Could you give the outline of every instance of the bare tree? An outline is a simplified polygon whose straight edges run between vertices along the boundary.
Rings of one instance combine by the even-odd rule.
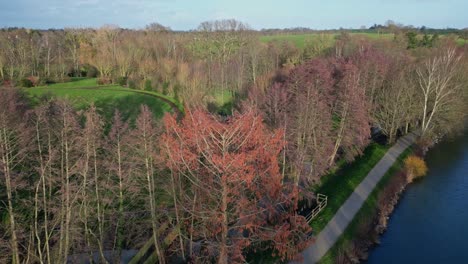
[[[417,79],[421,94],[422,113],[421,120],[421,130],[423,134],[430,132],[437,126],[437,117],[444,114],[459,97],[458,94],[461,88],[461,84],[457,81],[458,68],[461,57],[454,48],[450,48],[433,58],[426,60],[416,69]]]
[[[78,154],[82,147],[79,144],[80,129],[74,109],[65,101],[58,101],[59,121],[59,128],[57,129],[60,154],[60,181],[61,196],[60,211],[60,232],[58,256],[58,262],[64,262],[68,258],[70,250],[72,246],[72,224],[76,221],[75,217],[74,202],[78,194],[77,189],[77,183],[74,179],[77,173],[77,164],[79,161],[79,156]]]
[[[23,158],[21,148],[21,134],[24,130],[19,122],[23,117],[24,114],[21,103],[21,99],[16,91],[12,90],[3,90],[0,100],[0,164],[1,170],[0,175],[4,182],[7,199],[7,210],[8,216],[11,251],[11,263],[16,264],[22,263],[20,256],[20,248],[15,210],[14,205],[14,196],[18,174],[17,170]]]
[[[246,33],[249,28],[248,26],[236,20],[231,19],[229,20],[207,21],[200,24],[198,28],[199,32],[203,35],[197,39],[199,43],[198,45],[202,45],[202,49],[206,51],[209,59],[216,59],[220,64],[220,85],[222,90],[227,90],[226,66],[228,61],[242,46],[246,45]]]
[[[364,88],[359,86],[360,80],[360,75],[357,67],[352,62],[348,61],[338,60],[335,64],[335,76],[336,80],[335,91],[335,99],[333,105],[333,115],[338,121],[338,125],[334,132],[334,136],[335,142],[333,150],[330,157],[329,164],[330,168],[334,163],[339,149],[342,150],[344,158],[349,161],[353,160],[355,156],[360,155],[365,146],[367,146],[370,133],[370,120],[368,112],[368,107]]]
[[[144,181],[146,185],[147,199],[151,216],[152,237],[159,263],[164,264],[165,262],[165,256],[160,243],[160,235],[158,232],[158,224],[159,216],[157,212],[157,207],[156,203],[157,199],[156,188],[156,164],[157,150],[155,149],[157,145],[156,142],[157,131],[152,114],[147,106],[142,106],[140,114],[136,121],[136,129],[132,132],[131,136],[133,140],[133,150],[135,162],[140,165],[138,169],[144,177]]]
[[[123,122],[120,113],[116,111],[113,118],[113,125],[108,136],[107,145],[106,147],[109,160],[108,163],[109,169],[111,174],[117,176],[116,182],[118,183],[118,216],[116,226],[114,246],[117,246],[120,250],[123,246],[124,220],[124,204],[126,197],[124,196],[130,188],[129,176],[130,172],[127,159],[129,159],[127,151],[128,149],[128,138],[129,129],[128,124]]]
[[[417,88],[412,80],[410,75],[412,66],[408,59],[402,59],[404,60],[397,61],[390,67],[389,74],[382,89],[376,90],[375,97],[375,106],[372,115],[375,123],[382,129],[383,133],[387,136],[389,144],[393,144],[396,139],[398,130],[404,128],[404,132],[408,132],[410,124],[415,122],[419,115],[419,108],[417,105]]]

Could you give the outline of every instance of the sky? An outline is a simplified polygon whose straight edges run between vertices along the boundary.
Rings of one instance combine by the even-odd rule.
[[[121,27],[139,29],[155,21],[176,30],[186,30],[195,29],[203,21],[233,18],[249,24],[253,29],[272,28],[307,27],[315,29],[352,28],[368,27],[375,23],[382,24],[389,20],[408,25],[441,28],[451,27],[460,28],[468,28],[468,0],[285,0],[280,1],[276,0],[192,0],[0,0],[0,27],[21,27],[42,29],[72,27],[98,27],[108,24],[117,25]]]

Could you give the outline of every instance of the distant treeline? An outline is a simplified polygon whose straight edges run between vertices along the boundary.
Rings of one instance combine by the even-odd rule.
[[[258,30],[247,27],[243,30],[246,30],[257,33],[270,35],[277,34],[291,34],[336,33],[346,32],[351,33],[395,33],[395,29],[396,29],[408,32],[416,32],[422,34],[429,34],[448,35],[450,34],[457,35],[465,39],[467,38],[468,27],[464,28],[432,28],[424,26],[419,27],[399,25],[392,23],[387,25],[377,24],[368,27],[354,28],[321,29],[317,29],[306,27],[278,28],[263,28]],[[160,24],[154,23],[153,25],[158,25],[157,31],[170,31],[174,33],[186,33],[199,31],[198,29],[186,30],[172,30],[171,28],[160,25]],[[8,31],[23,30],[27,28],[19,27],[8,27],[6,28],[0,28],[0,31]],[[34,29],[38,31],[64,31],[64,29],[51,28],[49,29]],[[131,31],[139,29],[123,29]]]

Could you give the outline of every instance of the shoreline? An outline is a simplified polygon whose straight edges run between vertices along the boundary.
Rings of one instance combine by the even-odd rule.
[[[343,234],[335,244],[318,263],[358,263],[367,260],[370,250],[374,247],[379,245],[381,235],[387,230],[388,222],[400,200],[409,183],[403,170],[403,162],[405,158],[412,154],[425,152],[416,143],[399,156],[397,160],[384,176],[370,195]]]
[[[411,182],[408,182],[403,166],[403,162],[405,158],[411,155],[415,155],[424,159],[427,152],[442,140],[437,140],[430,142],[424,142],[420,141],[415,143],[406,151],[400,155],[392,167],[388,170],[387,175],[382,178],[361,209],[335,245],[319,262],[323,264],[327,263],[360,263],[368,259],[369,252],[380,244],[380,239],[387,229],[390,218],[398,205],[402,196]]]

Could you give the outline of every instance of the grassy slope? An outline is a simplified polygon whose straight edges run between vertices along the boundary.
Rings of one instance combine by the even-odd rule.
[[[138,113],[141,104],[148,105],[153,112],[157,117],[161,117],[166,112],[171,111],[171,106],[167,103],[155,97],[156,95],[172,102],[172,98],[154,93],[155,92],[140,91],[133,90],[119,86],[97,86],[96,79],[76,79],[71,82],[54,84],[47,86],[27,89],[27,92],[34,97],[38,97],[44,95],[49,94],[71,100],[78,109],[85,109],[89,104],[94,103],[107,118],[113,115],[114,109],[118,109],[125,118],[134,119]]]
[[[319,233],[333,217],[338,210],[361,182],[386,153],[389,147],[380,145],[373,142],[371,145],[367,147],[362,156],[357,158],[353,163],[342,165],[337,171],[323,177],[320,185],[315,188],[315,192],[324,194],[328,196],[328,203],[326,208],[312,221],[311,225],[315,234]]]
[[[396,173],[402,168],[404,159],[412,153],[412,149],[409,148],[401,154],[398,159],[379,182],[374,190],[370,195],[352,221],[346,229],[342,236],[338,240],[332,249],[321,259],[320,263],[325,264],[330,264],[335,263],[335,260],[340,250],[347,246],[349,242],[351,242],[357,231],[359,227],[359,223],[364,219],[371,217],[372,215],[376,213],[378,196],[379,194],[387,184],[391,178]]]

